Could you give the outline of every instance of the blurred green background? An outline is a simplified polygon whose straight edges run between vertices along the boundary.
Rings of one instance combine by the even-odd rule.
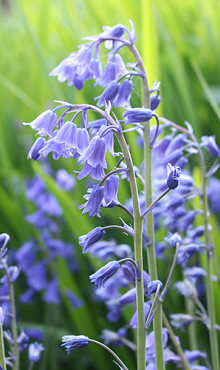
[[[136,43],[144,60],[151,86],[156,80],[161,81],[161,92],[162,102],[159,114],[181,125],[187,120],[192,124],[196,135],[215,135],[220,144],[220,25],[219,21],[220,5],[219,0],[186,0],[182,2],[175,0],[116,0],[40,0],[36,1],[24,0],[1,1],[0,9],[0,166],[0,232],[5,232],[11,235],[11,245],[16,249],[35,232],[24,219],[24,215],[31,207],[24,196],[23,185],[24,179],[32,177],[35,171],[40,171],[39,167],[26,159],[30,147],[34,139],[34,134],[29,126],[22,126],[22,121],[29,122],[46,109],[54,107],[53,100],[65,100],[72,103],[90,102],[96,94],[91,91],[92,84],[88,82],[82,91],[77,91],[72,87],[67,87],[66,83],[60,84],[55,77],[49,77],[49,72],[82,42],[80,37],[99,34],[103,25],[115,26],[118,22],[130,27],[129,19],[133,20],[136,31]],[[70,230],[78,236],[86,233],[96,224],[96,220],[90,221],[87,216],[82,216],[75,206],[82,203],[83,190],[81,185],[76,188],[73,199],[68,195],[63,195],[55,188],[52,180],[46,178],[48,188],[55,193],[64,209],[64,218]],[[45,358],[42,369],[58,369],[60,365],[56,360],[56,347],[50,343],[50,358]],[[73,168],[71,161],[61,159],[57,162],[51,161],[54,170],[64,166],[71,174]],[[63,306],[67,320],[62,319],[62,323],[66,328],[70,319],[78,320],[81,316],[66,310]],[[65,265],[60,267],[64,281],[72,278],[65,271]],[[47,313],[45,308],[41,307],[45,321],[50,317],[51,307]],[[102,318],[97,318],[99,333],[103,323]],[[64,332],[60,329],[56,329],[58,339]],[[59,327],[60,314],[57,314],[57,326]],[[77,283],[73,279],[68,285]],[[75,326],[80,329],[80,324]]]

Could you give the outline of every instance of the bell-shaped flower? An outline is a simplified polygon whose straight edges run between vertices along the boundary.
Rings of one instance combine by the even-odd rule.
[[[35,342],[30,344],[28,350],[28,357],[30,362],[34,362],[35,363],[39,361],[40,359],[41,353],[44,349],[42,343]]]
[[[159,104],[160,104],[161,98],[158,94],[154,94],[150,96],[150,108],[152,111],[156,110]]]
[[[151,109],[143,108],[135,108],[128,110],[122,114],[125,119],[125,123],[126,125],[129,124],[142,123],[152,119],[153,115],[153,111]]]
[[[129,304],[135,302],[136,298],[136,288],[132,288],[132,289],[128,291],[120,297],[118,303],[121,305]]]
[[[96,243],[102,239],[105,234],[105,231],[100,227],[96,227],[96,228],[92,230],[86,235],[80,236],[79,239],[79,245],[81,245],[84,247],[82,252],[83,254],[87,253],[92,246]]]
[[[105,173],[102,165],[100,164],[99,164],[95,167],[94,167],[90,165],[86,162],[82,170],[80,171],[78,177],[77,175],[77,180],[80,180],[84,178],[90,174],[91,177],[96,180],[100,181],[105,175]]]
[[[162,282],[159,280],[154,280],[150,282],[147,285],[147,295],[149,296],[157,291],[158,286],[159,284],[160,290],[161,290],[163,286]]]
[[[65,347],[66,350],[69,355],[70,351],[76,349],[85,347],[89,345],[89,338],[83,335],[76,336],[74,335],[65,335],[67,336],[63,336],[62,339],[63,344],[61,346]]]
[[[77,148],[77,127],[75,123],[71,121],[68,121],[63,124],[63,125],[57,132],[55,137],[53,139],[55,142],[61,144],[61,143],[65,143],[72,148]]]
[[[114,106],[117,107],[126,108],[130,108],[130,100],[133,86],[133,82],[131,80],[125,79],[122,83],[119,90],[118,95],[115,100],[114,102]]]
[[[115,81],[111,81],[108,86],[107,86],[103,92],[99,97],[95,98],[95,100],[99,99],[97,105],[99,107],[103,107],[103,106],[107,105],[108,101],[112,105],[118,94],[120,84]]]
[[[41,154],[40,155],[39,151],[44,148],[45,144],[45,139],[43,137],[39,137],[32,146],[28,154],[27,159],[28,159],[32,158],[34,161],[40,158]]]
[[[50,110],[47,110],[39,115],[35,120],[30,123],[22,123],[25,125],[30,125],[34,131],[38,131],[38,134],[42,136],[48,135],[51,136],[52,134],[52,132],[56,124],[57,118],[57,114]]]
[[[215,139],[215,135],[211,136],[202,136],[201,139],[202,141],[201,146],[205,146],[207,150],[208,150],[212,157],[216,158],[220,156],[220,150],[216,143]]]
[[[118,202],[117,196],[119,183],[119,177],[116,175],[112,175],[106,179],[104,187],[105,190],[103,202],[103,206],[105,207],[109,206],[113,201],[113,204],[117,204]]]
[[[180,167],[176,166],[172,166],[169,162],[167,165],[167,185],[170,190],[176,189],[179,184],[181,171]]]
[[[90,282],[93,283],[100,288],[102,286],[104,287],[105,282],[112,276],[117,272],[120,267],[120,263],[116,261],[112,261],[110,262],[101,268],[96,272],[94,274],[90,275]]]
[[[88,198],[88,201],[84,204],[78,207],[80,209],[84,208],[82,213],[84,213],[88,212],[90,217],[93,217],[94,215],[98,215],[96,216],[101,217],[99,213],[102,202],[104,195],[104,187],[100,186],[97,184],[98,185],[94,185],[92,190],[88,197],[86,194],[86,198]]]
[[[168,236],[164,238],[165,241],[169,243],[171,247],[176,248],[176,244],[178,243],[181,244],[182,240],[181,236],[176,232],[177,233],[172,234],[172,233],[168,231]]]
[[[79,165],[83,163],[83,162],[87,162],[90,166],[95,167],[99,164],[104,168],[107,168],[107,164],[105,159],[106,151],[105,139],[98,136],[95,136],[91,141],[88,147],[82,154],[79,159],[77,163]]]

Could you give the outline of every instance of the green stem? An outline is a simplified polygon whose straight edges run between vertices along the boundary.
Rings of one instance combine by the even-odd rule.
[[[150,121],[144,122],[144,155],[145,177],[145,185],[146,207],[147,209],[152,203],[152,179],[151,175],[152,157],[152,147],[150,147]],[[162,305],[160,304],[156,313],[155,317],[153,321],[153,326],[155,339],[155,343],[156,365],[158,370],[164,370],[165,368],[163,353],[162,325]],[[153,218],[153,212],[149,212],[146,217],[147,227],[147,234],[151,241],[151,244],[147,248],[147,252],[149,273],[152,280],[157,280],[157,271],[155,249],[154,223]],[[145,68],[141,56],[133,43],[129,48],[136,60],[140,69],[143,73],[142,81],[143,83],[143,88],[144,108],[150,108],[150,94]]]
[[[126,163],[128,169],[128,173],[130,182],[131,193],[133,205],[134,229],[134,246],[135,262],[139,264],[140,271],[143,277],[143,262],[142,239],[142,230],[143,220],[140,214],[140,209],[139,204],[137,184],[135,175],[133,167],[132,159],[126,142],[123,134],[116,134],[118,140],[122,150]],[[137,313],[137,370],[146,370],[146,336],[145,327],[144,304],[144,294],[143,279],[139,280],[136,279],[136,289],[137,293],[136,297]]]
[[[5,358],[4,341],[3,337],[2,322],[2,309],[0,306],[0,365],[2,366],[3,370],[6,370]]]
[[[98,341],[91,339],[89,339],[89,342],[96,344],[100,346],[106,350],[115,358],[118,363],[124,370],[128,370],[128,368],[126,366],[116,354],[116,353],[109,348],[109,347],[102,343]]]
[[[16,360],[13,366],[13,370],[19,370],[19,348],[17,340],[17,332],[16,313],[15,305],[14,288],[13,284],[10,280],[10,276],[8,271],[8,267],[5,260],[3,259],[2,258],[2,263],[4,267],[6,273],[9,289],[10,300],[11,310],[11,316],[12,314],[11,321],[11,330],[13,341],[13,354],[16,359]]]
[[[181,357],[182,363],[184,367],[185,370],[191,370],[191,368],[185,356],[181,346],[179,342],[178,343],[175,335],[164,312],[162,310],[162,315],[164,324],[168,331],[170,337],[178,355]]]

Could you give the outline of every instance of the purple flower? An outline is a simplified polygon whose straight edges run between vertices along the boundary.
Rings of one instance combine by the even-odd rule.
[[[86,162],[91,166],[95,168],[97,165],[101,165],[103,168],[107,168],[107,164],[105,158],[106,152],[106,148],[105,139],[98,136],[95,136],[91,141],[88,147],[83,153],[80,157],[77,164],[79,165],[83,163],[84,162]]]
[[[149,302],[144,302],[144,310],[145,322],[146,320],[150,310],[151,305],[151,301],[147,301]],[[137,310],[136,310],[131,320],[129,325],[134,329],[138,328],[137,327]]]
[[[118,94],[119,90],[120,84],[115,81],[111,81],[108,86],[107,86],[103,92],[99,97],[95,98],[95,100],[99,99],[97,105],[99,107],[105,107],[110,101],[111,107]]]
[[[112,204],[110,203],[117,204],[118,202],[117,195],[119,183],[119,177],[115,175],[111,175],[111,176],[107,178],[105,184],[104,188],[105,190],[103,202],[104,203],[103,206],[106,207],[110,205]]]
[[[56,143],[60,143],[58,144],[64,143],[71,147],[72,148],[77,148],[77,127],[75,123],[71,121],[68,121],[63,124],[63,125],[57,132],[55,137],[53,139]]]
[[[35,142],[31,148],[28,154],[28,155],[27,159],[31,159],[35,160],[33,161],[38,160],[41,155],[39,152],[43,147],[44,149],[45,143],[45,139],[41,137],[39,137]]]
[[[211,155],[215,158],[219,157],[220,155],[220,150],[215,141],[215,136],[202,136],[201,139],[202,141],[201,146],[205,146]]]
[[[198,293],[196,288],[194,284],[189,280],[187,279],[182,280],[184,281],[179,281],[174,284],[174,286],[177,290],[178,293],[184,296],[189,298],[194,299],[198,297]]]
[[[161,98],[158,94],[154,94],[150,96],[150,108],[152,111],[156,110],[156,109],[160,103],[161,99]]]
[[[52,281],[46,284],[46,291],[43,298],[45,302],[50,303],[59,304],[60,302],[58,287],[58,282],[56,278],[55,277]]]
[[[167,185],[170,190],[176,189],[179,184],[181,171],[180,167],[176,166],[172,166],[169,162],[167,165]]]
[[[71,352],[69,351],[76,349],[85,347],[89,345],[89,338],[85,336],[81,335],[77,336],[73,335],[65,335],[67,336],[63,336],[62,339],[63,344],[60,346],[64,346],[68,354]]]
[[[84,204],[78,207],[80,209],[84,208],[82,213],[85,214],[83,213],[89,212],[89,216],[92,217],[95,215],[96,215],[99,217],[101,217],[99,213],[102,202],[104,195],[104,187],[98,185],[98,184],[93,186],[91,193],[88,197],[88,201]],[[86,197],[87,199],[87,194]]]
[[[149,296],[154,293],[156,292],[158,285],[160,286],[160,290],[162,289],[163,285],[161,281],[159,280],[155,280],[151,281],[151,282],[147,284],[147,295]]]
[[[105,234],[105,231],[100,227],[96,227],[96,228],[92,230],[86,235],[79,237],[79,244],[83,246],[83,254],[87,253],[88,250],[96,243],[100,240],[102,239]]]
[[[186,326],[190,325],[193,320],[193,319],[190,315],[186,314],[172,314],[170,315],[171,321],[172,322],[170,322],[173,327],[175,327],[175,329],[179,329]]]
[[[10,240],[10,236],[8,234],[4,233],[3,233],[1,234],[0,235],[0,250],[7,245],[8,241]]]
[[[130,108],[130,100],[133,86],[133,82],[131,80],[125,79],[122,83],[122,84],[119,90],[118,95],[116,98],[114,102],[114,105],[115,107]]]
[[[92,61],[92,57],[93,53],[90,47],[84,45],[76,52],[72,53],[66,58],[54,69],[50,72],[49,76],[58,76],[59,82],[64,82],[66,79],[68,82],[68,86],[74,85],[79,91],[84,85],[84,81],[88,79],[93,77],[93,71],[89,68]]]
[[[69,191],[68,192],[72,191],[75,185],[75,180],[72,174],[71,176],[66,170],[62,169],[61,169],[56,172],[56,183],[58,186],[60,188],[65,191]]]
[[[179,249],[178,257],[177,262],[179,264],[183,267],[185,267],[188,261],[191,256],[199,251],[199,246],[197,244],[193,244],[192,242],[192,244],[181,246]]]
[[[127,111],[123,113],[123,117],[125,117],[125,124],[142,123],[152,119],[153,115],[153,111],[151,109],[143,108],[135,108],[133,109],[127,110]]]
[[[34,363],[39,361],[40,359],[41,353],[44,349],[42,343],[35,342],[30,344],[28,350],[28,357],[30,362],[34,362]]]
[[[38,116],[35,120],[30,123],[22,123],[25,125],[30,125],[34,131],[38,131],[38,134],[42,136],[48,135],[51,136],[55,125],[56,125],[57,116],[55,115],[57,114],[50,110],[47,110]]]
[[[136,288],[134,288],[130,290],[124,294],[120,297],[118,302],[120,302],[118,303],[122,305],[129,304],[135,302],[136,298]]]
[[[120,267],[120,266],[119,262],[115,261],[111,261],[106,265],[101,268],[96,272],[94,274],[90,275],[90,282],[93,283],[100,288],[102,285],[104,288],[104,283],[113,275],[117,272]]]
[[[176,243],[180,243],[181,245],[182,239],[181,237],[177,232],[173,234],[172,233],[168,231],[168,237],[165,237],[164,240],[169,243],[171,247],[176,248]]]

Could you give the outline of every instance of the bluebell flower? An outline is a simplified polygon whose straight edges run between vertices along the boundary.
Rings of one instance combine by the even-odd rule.
[[[112,27],[108,26],[103,26],[103,33],[99,34],[99,39],[112,38],[112,37],[117,38],[121,38],[124,34],[126,29],[122,24],[118,24],[118,25]],[[106,48],[111,49],[113,46],[114,39],[113,41],[109,40],[111,42],[106,42]]]
[[[102,87],[105,87],[109,85],[112,81],[116,81],[117,77],[116,65],[115,62],[110,59],[109,58],[104,69],[103,73],[100,78],[97,78],[95,85],[98,84]]]
[[[10,282],[13,283],[17,280],[18,277],[20,272],[17,266],[11,266],[7,268],[7,277],[5,274],[0,280],[0,282],[3,284],[5,284],[8,280],[9,277]]]
[[[82,307],[83,303],[72,291],[68,290],[67,290],[63,292],[66,297],[68,298],[71,303],[73,308],[78,309],[76,308]]]
[[[190,325],[193,320],[192,316],[191,316],[187,314],[171,314],[170,317],[171,321],[170,322],[172,326],[176,329],[179,329]]]
[[[109,206],[112,202],[115,204],[119,203],[118,202],[117,196],[119,183],[119,177],[116,175],[111,175],[106,179],[104,187],[105,190],[103,202],[103,206],[105,207]]]
[[[196,217],[197,214],[198,213],[192,210],[188,212],[187,213],[187,214],[181,218],[181,232],[185,232],[188,228],[191,224],[192,225]]]
[[[38,152],[43,148],[44,148],[45,144],[45,139],[43,137],[39,137],[34,143],[31,148],[28,154],[27,159],[33,159],[34,161],[39,159],[41,155],[42,154]]]
[[[156,110],[159,104],[160,104],[161,98],[158,94],[154,94],[150,96],[150,108],[152,111]]]
[[[94,185],[91,192],[88,197],[88,201],[84,204],[78,207],[80,209],[84,208],[82,213],[84,213],[88,212],[90,217],[93,217],[94,215],[98,215],[96,216],[101,217],[99,213],[102,202],[104,195],[104,187],[100,186],[97,184],[98,185]]]
[[[184,279],[183,281],[179,281],[174,284],[174,286],[177,290],[178,293],[186,297],[193,299],[198,298],[198,293],[196,288],[194,284],[188,279]]]
[[[67,144],[69,147],[73,148],[77,148],[77,127],[75,123],[71,121],[66,121],[57,132],[55,137],[53,139],[55,142],[60,144],[63,143]]]
[[[103,168],[107,168],[107,165],[105,157],[106,155],[106,150],[105,139],[98,136],[94,136],[96,137],[93,137],[88,147],[83,153],[80,157],[77,163],[79,165],[83,163],[84,162],[86,162],[91,166],[95,168],[97,165],[101,165]]]
[[[59,290],[58,282],[56,278],[54,278],[51,282],[47,283],[45,289],[46,287],[46,291],[43,297],[43,300],[48,303],[58,304],[60,303]]]
[[[72,53],[66,58],[54,69],[50,72],[49,76],[58,76],[59,82],[64,82],[66,79],[68,82],[68,86],[74,85],[78,90],[82,89],[84,85],[85,80],[93,77],[93,74],[90,68],[90,63],[91,65],[93,53],[90,47],[84,45],[76,52]]]
[[[35,342],[30,344],[28,350],[28,357],[30,362],[34,362],[35,363],[39,361],[40,359],[41,353],[44,349],[42,343]]]
[[[83,254],[87,253],[90,248],[96,243],[100,240],[102,239],[105,234],[105,231],[100,227],[96,227],[96,228],[92,230],[86,235],[80,236],[79,239],[79,245],[81,245],[84,247],[82,252]]]
[[[120,263],[116,261],[111,261],[106,265],[101,268],[96,272],[94,274],[90,275],[90,282],[93,283],[100,288],[102,286],[104,286],[105,282],[113,275],[117,272],[120,267]]]
[[[202,141],[201,146],[205,146],[211,155],[212,157],[216,158],[220,156],[220,150],[216,143],[215,139],[215,135],[213,136],[202,136],[201,139]]]
[[[176,166],[172,166],[169,162],[167,165],[167,185],[170,190],[174,190],[179,184],[181,171],[180,167]]]
[[[42,262],[38,262],[37,264],[30,266],[26,272],[27,277],[27,281],[30,288],[34,289],[35,291],[39,291],[43,290],[46,286],[46,270],[44,265]],[[37,280],[36,278],[37,275]]]
[[[159,280],[154,280],[150,282],[147,285],[147,295],[149,296],[154,293],[156,292],[158,285],[160,286],[160,290],[162,289],[163,285],[161,281]]]
[[[21,331],[21,332],[17,338],[17,342],[19,345],[19,352],[21,352],[25,349],[27,348],[29,339],[30,339],[27,333],[26,334],[22,328]]]
[[[191,243],[191,244],[186,245],[182,245],[179,249],[177,261],[178,265],[179,264],[183,267],[185,267],[188,261],[191,256],[199,251],[199,246],[196,244]]]
[[[100,96],[95,98],[94,100],[97,100],[98,98],[97,106],[100,107],[105,107],[110,101],[111,106],[112,106],[118,94],[120,85],[119,83],[115,81],[111,81]]]
[[[168,231],[168,236],[164,238],[165,241],[169,243],[171,247],[176,248],[176,243],[180,243],[181,245],[182,239],[181,237],[177,232],[173,234],[172,233]]]
[[[68,192],[72,191],[74,187],[76,182],[72,174],[71,176],[65,169],[59,169],[56,173],[56,182],[57,186],[63,190]]]
[[[99,181],[102,180],[105,175],[104,169],[102,165],[100,163],[95,166],[95,167],[89,164],[87,163],[89,162],[85,162],[83,169],[80,171],[77,177],[77,180],[80,180],[84,178],[89,175],[94,179]]]
[[[142,123],[152,119],[154,113],[153,112],[151,109],[143,108],[135,108],[128,110],[122,114],[125,119],[125,123],[126,125],[136,123]]]
[[[147,301],[149,302],[144,302],[144,310],[145,322],[150,311],[151,305],[151,300]],[[137,327],[137,310],[136,310],[129,324],[133,329],[136,329]]]
[[[43,341],[45,338],[45,336],[41,329],[33,328],[29,328],[25,330],[27,335],[32,339],[39,341]]]
[[[56,124],[57,118],[57,117],[56,113],[50,110],[47,110],[39,115],[35,120],[29,123],[22,123],[25,125],[30,125],[31,127],[34,131],[38,131],[38,134],[42,136],[48,135],[51,136],[52,134],[52,132]]]
[[[129,304],[135,302],[136,298],[136,288],[132,288],[120,297],[118,303],[122,305]]]
[[[205,354],[205,353],[198,350],[191,351],[185,350],[184,353],[185,356],[190,365],[194,362],[198,360],[202,357],[203,358],[207,358],[207,354]]]
[[[89,345],[89,338],[83,335],[76,336],[74,335],[67,335],[62,337],[62,342],[63,342],[61,346],[64,346],[68,354],[71,352],[69,351],[76,349],[85,347]]]
[[[10,240],[10,236],[8,234],[4,233],[3,233],[1,234],[0,235],[0,250],[7,245],[8,241]]]
[[[118,92],[118,96],[116,98],[114,102],[114,106],[117,107],[126,108],[130,108],[130,100],[133,87],[133,83],[132,80],[125,79],[122,83]]]
[[[171,140],[169,145],[166,151],[166,155],[167,155],[178,149],[183,149],[183,147],[186,141],[187,136],[184,134],[178,134]]]

